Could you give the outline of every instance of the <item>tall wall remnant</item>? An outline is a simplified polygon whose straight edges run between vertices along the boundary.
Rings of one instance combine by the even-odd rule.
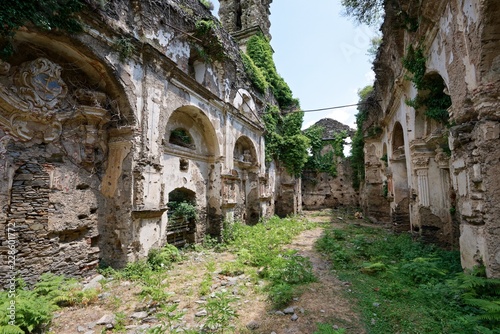
[[[263,124],[258,114],[273,97],[258,94],[246,76],[238,45],[201,3],[193,0],[149,2],[117,0],[102,6],[89,7],[80,15],[85,32],[73,35],[57,32],[40,31],[30,25],[16,32],[13,39],[14,55],[0,63],[0,267],[7,266],[7,226],[15,226],[18,267],[23,278],[32,283],[44,272],[72,275],[84,275],[93,272],[99,263],[118,266],[145,256],[151,248],[163,246],[169,239],[178,242],[200,242],[207,233],[219,235],[223,220],[232,219],[254,224],[260,217],[273,214],[276,179],[274,165],[266,167],[264,160]],[[195,224],[180,225],[170,217],[169,203],[175,200],[187,200],[196,207],[199,214]],[[268,27],[267,12],[253,14],[243,19],[244,27],[257,17]],[[7,270],[0,270],[0,281],[6,280]],[[259,10],[267,7],[259,2]]]
[[[312,127],[319,127],[323,129],[322,138],[324,145],[319,153],[323,157],[332,158],[329,162],[334,169],[335,173],[315,170],[307,169],[303,172],[301,183],[302,189],[302,208],[306,210],[314,210],[328,208],[336,208],[341,206],[350,207],[354,207],[358,205],[359,201],[358,195],[352,185],[352,171],[349,160],[342,156],[337,156],[335,150],[329,142],[344,131],[348,137],[355,131],[348,126],[332,119],[326,118],[315,123]]]
[[[417,7],[410,1],[403,1],[398,5],[387,1],[385,20],[382,27],[384,37],[374,67],[376,73],[375,98],[381,101],[377,107],[372,108],[365,124],[365,133],[377,133],[365,144],[366,184],[385,184],[387,191],[386,195],[393,222],[419,233],[428,240],[452,247],[460,246],[463,267],[468,268],[484,263],[489,277],[500,277],[500,207],[499,178],[500,102],[500,23],[495,19],[500,12],[499,1],[459,0],[435,1],[423,0]],[[368,215],[377,210],[378,203],[365,194],[362,198]],[[422,59],[425,64],[424,71],[420,74],[414,69]],[[379,161],[385,154],[388,158],[386,167]]]

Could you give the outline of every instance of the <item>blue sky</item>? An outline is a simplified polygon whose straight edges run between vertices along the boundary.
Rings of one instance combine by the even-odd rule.
[[[316,109],[356,103],[358,100],[357,91],[374,81],[371,62],[367,54],[371,38],[376,34],[376,29],[356,24],[351,18],[342,16],[342,8],[339,0],[315,0],[311,1],[287,0],[274,0],[271,6],[271,44],[275,52],[274,59],[278,71],[290,87],[295,97],[299,99],[303,110]],[[356,107],[318,112],[305,113],[303,128],[306,128],[323,118],[331,118],[355,128]],[[215,9],[214,14],[218,12],[218,2],[214,0]]]

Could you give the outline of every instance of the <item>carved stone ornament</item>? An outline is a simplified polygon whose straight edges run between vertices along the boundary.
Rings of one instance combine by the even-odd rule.
[[[58,65],[45,58],[40,58],[23,63],[13,70],[13,75],[9,76],[10,65],[6,63],[0,63],[0,126],[16,140],[27,141],[34,140],[48,143],[60,138],[68,154],[76,162],[90,168],[96,163],[102,160],[106,152],[104,140],[103,126],[110,120],[109,111],[102,107],[108,98],[105,93],[82,89],[76,89],[72,97],[68,97],[68,87],[61,77],[62,68]]]
[[[428,168],[429,160],[430,158],[428,157],[423,156],[419,157],[415,157],[412,161],[416,169]]]
[[[21,64],[17,70],[13,78],[14,85],[13,90],[17,92],[17,96],[21,101],[22,110],[31,112],[43,118],[51,117],[60,101],[66,96],[68,88],[61,78],[61,67],[45,58],[39,58],[33,61]]]

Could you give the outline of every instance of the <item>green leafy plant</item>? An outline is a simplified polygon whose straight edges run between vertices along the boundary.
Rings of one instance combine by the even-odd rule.
[[[302,256],[298,255],[296,251],[287,251],[275,260],[272,264],[272,269],[270,270],[269,277],[272,281],[279,282],[285,282],[291,284],[303,284],[317,281],[317,280],[312,271],[312,265],[309,259]]]
[[[232,320],[238,316],[237,312],[231,304],[233,302],[237,299],[228,292],[217,292],[213,297],[208,300],[206,305],[207,315],[205,325],[209,330],[214,331],[223,331],[230,325]]]
[[[151,249],[148,254],[147,262],[153,270],[164,269],[170,268],[173,263],[178,262],[182,260],[182,256],[178,248],[167,243],[164,247],[157,249]]]
[[[171,211],[171,218],[174,219],[181,219],[181,218],[185,220],[197,219],[197,210],[195,205],[189,202],[185,201],[179,202],[174,202],[172,201],[168,203],[169,208]]]
[[[268,298],[272,303],[274,307],[279,308],[287,305],[297,294],[295,289],[292,285],[287,283],[282,282],[280,283],[272,284],[267,288],[268,294]]]
[[[114,326],[112,331],[115,332],[121,332],[125,331],[126,321],[127,316],[126,315],[124,312],[117,312],[115,315],[115,321]]]
[[[299,104],[297,99],[294,98],[291,90],[282,77],[278,73],[273,58],[273,51],[268,39],[260,33],[251,37],[247,43],[247,53],[257,67],[261,70],[267,81],[275,98],[276,98],[281,109],[289,109],[296,108]]]
[[[113,47],[119,55],[119,60],[122,62],[131,57],[135,51],[135,47],[133,43],[132,42],[131,38],[123,37],[121,37],[116,39],[113,45]]]
[[[169,142],[175,144],[186,147],[193,148],[194,148],[194,145],[192,137],[190,136],[188,131],[182,128],[177,128],[172,131],[169,138]]]
[[[160,306],[160,310],[155,314],[156,318],[160,320],[161,324],[148,329],[145,333],[152,334],[159,334],[170,333],[170,331],[174,329],[174,325],[184,316],[185,312],[181,312],[177,311],[179,304],[173,303],[171,304],[164,304]]]
[[[316,331],[312,334],[345,334],[346,332],[346,330],[342,328],[336,329],[331,325],[329,324],[324,324],[318,323],[317,326],[318,327]]]
[[[350,163],[351,161],[352,175],[352,184],[355,189],[359,189],[359,188],[365,177],[364,145],[364,123],[368,117],[368,109],[366,103],[373,92],[373,86],[366,86],[358,92],[359,99],[358,112],[356,115],[356,124],[357,128],[355,133],[352,137]]]
[[[345,140],[348,136],[347,131],[342,131],[334,134],[332,139],[324,139],[324,128],[320,126],[312,126],[304,131],[304,135],[310,140],[310,153],[307,161],[304,167],[304,169],[309,171],[324,172],[334,177],[337,175],[337,157],[344,157],[343,151]],[[322,154],[325,148],[329,151],[323,154]]]
[[[214,4],[209,0],[200,0],[200,3],[206,8],[210,10],[213,10],[214,8]]]
[[[42,331],[48,327],[52,319],[54,311],[58,310],[60,306],[87,305],[97,300],[98,291],[94,289],[82,290],[82,286],[74,279],[68,278],[48,273],[41,276],[38,282],[30,290],[22,279],[18,280],[16,284],[15,297],[9,296],[9,292],[5,291],[0,291],[0,333],[29,333]],[[9,316],[11,301],[15,301],[15,324],[12,324]]]
[[[201,19],[195,22],[195,30],[193,36],[197,38],[200,41],[201,45],[195,48],[200,56],[207,61],[214,60],[222,60],[225,55],[225,50],[223,45],[218,35],[218,30],[220,25],[221,24],[211,19]]]
[[[81,23],[76,14],[85,8],[84,2],[80,0],[69,0],[65,1],[53,0],[25,0],[21,1],[11,1],[0,6],[0,36],[5,42],[0,47],[0,57],[5,59],[11,56],[14,52],[11,41],[17,29],[30,23],[36,27],[48,31],[62,31],[70,33],[76,33],[82,31]]]
[[[414,241],[410,235],[389,233],[383,229],[352,225],[345,225],[339,234],[332,231],[339,229],[327,230],[318,241],[317,247],[332,258],[332,265],[341,281],[349,282],[349,293],[345,295],[358,305],[366,328],[373,334],[397,333],[455,333],[459,334],[476,333],[498,333],[498,306],[500,291],[498,280],[486,279],[483,274],[467,275],[462,272],[459,252],[442,250],[433,246]],[[341,262],[335,260],[345,255],[348,260]]]
[[[265,93],[269,87],[269,83],[267,81],[263,72],[260,68],[256,66],[252,59],[245,53],[241,52],[241,56],[245,71],[249,77],[249,78],[257,90],[261,92],[261,93]]]
[[[407,76],[407,80],[411,80],[419,92],[416,98],[406,101],[406,104],[417,110],[421,108],[425,108],[425,115],[430,118],[434,119],[444,124],[448,124],[449,116],[448,109],[451,105],[451,97],[444,92],[445,88],[444,80],[438,75],[426,75],[426,60],[422,44],[415,49],[411,44],[407,50],[406,56],[402,60],[404,68],[408,70],[413,76]]]

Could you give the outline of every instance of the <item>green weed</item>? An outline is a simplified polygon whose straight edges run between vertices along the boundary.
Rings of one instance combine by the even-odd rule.
[[[413,241],[409,234],[395,235],[384,230],[347,224],[343,230],[327,230],[315,246],[322,252],[328,254],[340,279],[352,283],[351,293],[347,294],[357,305],[365,323],[366,331],[373,334],[392,333],[457,333],[498,333],[499,306],[500,284],[495,290],[495,281],[463,274],[458,251],[443,251],[436,247]]]

